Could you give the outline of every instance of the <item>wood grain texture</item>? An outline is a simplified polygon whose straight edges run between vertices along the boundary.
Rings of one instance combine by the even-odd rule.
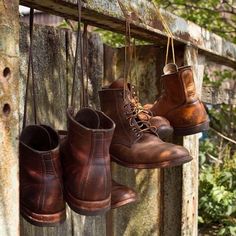
[[[191,155],[194,158],[191,162],[184,165],[183,166],[182,198],[182,220],[181,236],[198,236],[198,171],[199,161],[198,163],[199,147],[199,134],[194,135],[186,136],[183,140],[183,145],[189,150]],[[187,46],[184,53],[185,63],[192,66],[194,79],[198,96],[201,97],[201,91],[203,80],[205,60],[205,57],[198,54],[198,50],[190,46]]]
[[[102,28],[124,34],[125,30],[125,19],[124,14],[130,14],[132,19],[131,30],[132,36],[152,42],[158,45],[166,45],[167,37],[163,28],[162,24],[155,8],[151,2],[146,0],[125,0],[121,1],[123,11],[116,0],[88,0],[83,4],[82,15],[82,19],[89,24]],[[195,24],[163,10],[160,10],[174,36],[176,44],[193,45],[198,48],[212,60],[236,68],[235,64],[236,60],[236,45],[227,41],[219,36],[206,30]],[[21,0],[20,3],[26,6],[30,6],[43,11],[70,19],[77,20],[78,18],[78,14],[75,0],[43,0]]]
[[[66,129],[66,110],[71,93],[72,75],[74,59],[75,45],[76,35],[69,31],[51,27],[41,26],[35,25],[34,29],[33,50],[33,60],[35,72],[37,108],[38,122],[50,125],[56,129]],[[21,235],[28,236],[49,236],[68,235],[98,236],[106,234],[106,225],[105,216],[89,217],[81,216],[73,212],[67,206],[67,221],[56,227],[36,227],[21,218]],[[89,77],[89,104],[93,107],[98,107],[98,96],[97,92],[101,86],[103,74],[103,45],[100,39],[97,35],[89,35],[89,69],[88,73]],[[22,24],[20,35],[21,40],[20,45],[20,49],[21,63],[20,67],[21,85],[21,108],[23,112],[23,99],[25,91],[25,83],[26,79],[28,54],[29,40],[29,31],[28,26]],[[76,109],[79,110],[80,92],[80,83],[78,78],[76,81]],[[32,123],[32,95],[30,91],[29,101],[28,124]]]
[[[18,12],[19,0],[14,0],[10,1],[0,0],[0,59],[0,234],[4,236],[19,236],[19,186],[18,171],[19,167],[18,160],[18,140],[20,128],[19,125],[19,96],[20,98],[19,89],[19,29]]]

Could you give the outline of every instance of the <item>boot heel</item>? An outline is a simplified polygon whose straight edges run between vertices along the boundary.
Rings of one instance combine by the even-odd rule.
[[[209,121],[205,121],[207,122],[201,123],[201,124],[190,127],[178,128],[174,128],[174,135],[179,136],[185,136],[194,134],[205,131],[209,129]]]
[[[65,198],[67,203],[73,211],[74,211],[79,214],[84,215],[90,216],[94,216],[98,215],[103,214],[110,210],[111,206],[111,194],[107,199],[100,201],[89,201],[81,200],[72,196],[72,194],[67,191],[65,191]]]
[[[53,227],[58,225],[65,221],[66,217],[66,211],[65,209],[59,212],[51,214],[40,214],[33,212],[27,208],[21,205],[20,210],[21,215],[30,223],[37,226],[46,227]]]

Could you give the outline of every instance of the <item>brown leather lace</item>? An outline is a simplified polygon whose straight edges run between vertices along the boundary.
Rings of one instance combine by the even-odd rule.
[[[125,42],[124,75],[124,82],[123,93],[124,107],[125,111],[126,119],[129,120],[129,125],[130,125],[137,136],[139,138],[142,136],[143,132],[150,132],[155,134],[158,135],[156,127],[152,126],[148,120],[146,121],[138,119],[138,115],[142,112],[146,113],[145,109],[141,109],[141,104],[138,105],[137,101],[138,101],[136,97],[136,99],[132,99],[132,88],[129,92],[127,87],[128,77],[131,73],[131,61],[132,55],[131,57],[132,52],[131,45],[131,26],[130,28],[131,20],[131,16],[125,9],[125,8],[120,0],[118,0],[118,2],[123,13],[126,21],[125,30]],[[131,94],[131,99],[130,97]]]
[[[84,24],[83,36],[83,40],[82,41],[81,25],[82,5],[81,0],[77,0],[78,20],[78,24],[76,42],[76,47],[74,63],[73,78],[72,87],[71,102],[71,106],[74,107],[75,103],[74,98],[75,100],[75,86],[76,80],[78,76],[78,57],[80,60],[80,86],[81,84],[80,93],[80,108],[87,107],[88,105],[88,75],[88,41],[87,24]],[[85,81],[85,76],[86,78],[86,84]]]
[[[36,109],[37,105],[36,103],[35,88],[34,66],[33,65],[33,34],[34,16],[34,9],[32,8],[30,8],[30,20],[29,24],[30,32],[30,41],[29,48],[28,63],[28,67],[26,84],[26,88],[24,104],[23,123],[23,129],[25,128],[27,119],[27,111],[28,97],[29,91],[30,73],[32,76],[32,86],[33,104],[34,122],[36,125],[37,123],[37,113]]]
[[[83,46],[81,30],[81,8],[82,10],[81,0],[78,0],[77,2],[78,18],[77,31],[76,42],[76,46],[74,62],[73,77],[72,85],[71,102],[71,106],[74,107],[75,103],[75,88],[76,80],[78,76],[78,59],[80,56],[80,66],[81,64],[80,72],[81,70],[80,79],[80,83],[81,87],[80,92],[80,107],[83,107],[84,105],[84,96],[85,98],[84,91],[84,72],[83,53]]]

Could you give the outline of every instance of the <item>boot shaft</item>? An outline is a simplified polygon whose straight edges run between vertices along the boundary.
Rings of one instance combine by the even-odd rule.
[[[111,89],[106,88],[99,91],[99,96],[100,100],[101,110],[115,122],[116,126],[113,138],[111,143],[120,143],[126,145],[130,145],[141,136],[140,128],[137,122],[137,115],[135,110],[135,106],[131,103],[132,97],[130,91],[126,90],[124,95],[124,89]]]
[[[59,151],[59,138],[56,132],[51,128],[47,126],[39,126],[35,125],[26,127],[21,134],[19,147],[20,169],[20,181],[21,203],[29,208],[29,209],[38,211],[41,213],[54,213],[64,208],[62,181],[62,172]]]
[[[193,77],[193,73],[191,67],[192,66],[185,66],[179,68],[178,72],[173,73],[171,74],[163,75],[161,80],[163,85],[164,90],[163,93],[165,99],[167,99],[169,104],[172,105],[181,105],[185,103],[191,103],[197,101],[196,90]]]
[[[110,196],[111,188],[110,158],[109,149],[115,126],[114,122],[103,113],[89,108],[83,108],[74,116],[74,109],[68,109],[67,113],[68,121],[68,135],[63,144],[61,149],[63,154],[63,165],[65,176],[65,184],[68,192],[76,198],[85,201],[97,201],[105,199]]]

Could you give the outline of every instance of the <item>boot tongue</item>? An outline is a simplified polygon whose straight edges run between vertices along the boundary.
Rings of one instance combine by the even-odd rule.
[[[100,125],[100,119],[98,114],[92,109],[88,108],[84,108],[77,112],[77,113],[75,117],[75,120],[79,123],[86,127],[86,128],[93,129],[99,129]]]

